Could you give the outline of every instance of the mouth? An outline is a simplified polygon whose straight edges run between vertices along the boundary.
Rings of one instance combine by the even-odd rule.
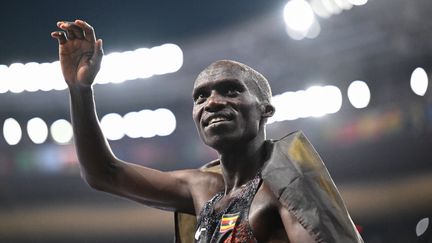
[[[213,114],[215,115],[211,115],[205,119],[203,123],[204,127],[210,126],[211,125],[225,122],[230,121],[233,119],[232,115],[224,114]]]

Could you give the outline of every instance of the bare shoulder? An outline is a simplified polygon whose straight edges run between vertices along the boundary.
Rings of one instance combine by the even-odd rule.
[[[258,242],[289,242],[280,213],[280,204],[278,200],[267,184],[263,182],[256,194],[253,201],[250,210],[249,217],[249,221],[254,235]]]
[[[217,193],[223,190],[224,186],[223,177],[219,173],[202,171],[197,169],[192,169],[190,170],[174,171],[169,173],[177,174],[176,175],[183,183],[187,184],[191,194],[196,214],[199,214],[204,204],[209,200]]]

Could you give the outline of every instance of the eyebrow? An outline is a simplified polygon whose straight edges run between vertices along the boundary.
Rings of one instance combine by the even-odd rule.
[[[195,88],[194,87],[192,94],[192,98],[195,99],[197,95],[203,92],[205,88],[206,87],[199,86]]]
[[[224,79],[217,81],[218,82],[214,85],[216,89],[217,88],[221,86],[230,85],[234,85],[247,89],[246,85],[240,82],[238,79],[234,78],[226,78],[228,79]],[[206,89],[208,88],[209,84],[207,83],[203,84],[202,84],[195,87],[192,93],[192,97],[195,98],[196,95],[201,93]]]

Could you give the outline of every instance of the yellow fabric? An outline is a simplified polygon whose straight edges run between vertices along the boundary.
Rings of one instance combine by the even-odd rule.
[[[323,171],[325,168],[323,163],[321,159],[305,136],[300,132],[295,134],[297,138],[292,140],[291,146],[288,147],[288,153],[292,161],[296,161],[300,171],[304,173],[311,172],[315,174],[315,178],[316,182],[321,186],[321,189],[325,190],[332,200],[335,205],[338,197],[339,199],[340,195],[334,186],[329,182],[329,178],[328,174]]]
[[[176,227],[176,242],[186,243],[190,243],[194,242],[194,233],[196,226],[197,220],[196,222],[196,217],[193,215],[181,213],[175,213]]]

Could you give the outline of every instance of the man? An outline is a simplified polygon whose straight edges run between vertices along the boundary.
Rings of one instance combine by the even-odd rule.
[[[76,147],[83,177],[91,187],[128,198],[153,207],[197,216],[198,224],[194,236],[196,242],[323,242],[328,238],[322,237],[321,229],[315,230],[294,207],[290,210],[289,199],[281,202],[280,196],[275,190],[281,183],[272,176],[265,180],[263,178],[272,174],[270,162],[274,155],[272,142],[265,140],[265,121],[274,114],[274,107],[270,104],[271,92],[267,81],[263,76],[246,65],[231,61],[218,61],[206,68],[196,79],[193,90],[193,118],[200,136],[204,143],[213,148],[219,153],[218,162],[221,173],[198,169],[164,172],[121,161],[113,155],[107,142],[101,131],[95,109],[92,84],[100,66],[103,54],[102,39],[96,39],[93,28],[85,21],[77,20],[73,22],[58,22],[57,26],[63,31],[52,32],[52,36],[58,40],[60,60],[63,74],[69,88],[71,104],[71,111]]]

